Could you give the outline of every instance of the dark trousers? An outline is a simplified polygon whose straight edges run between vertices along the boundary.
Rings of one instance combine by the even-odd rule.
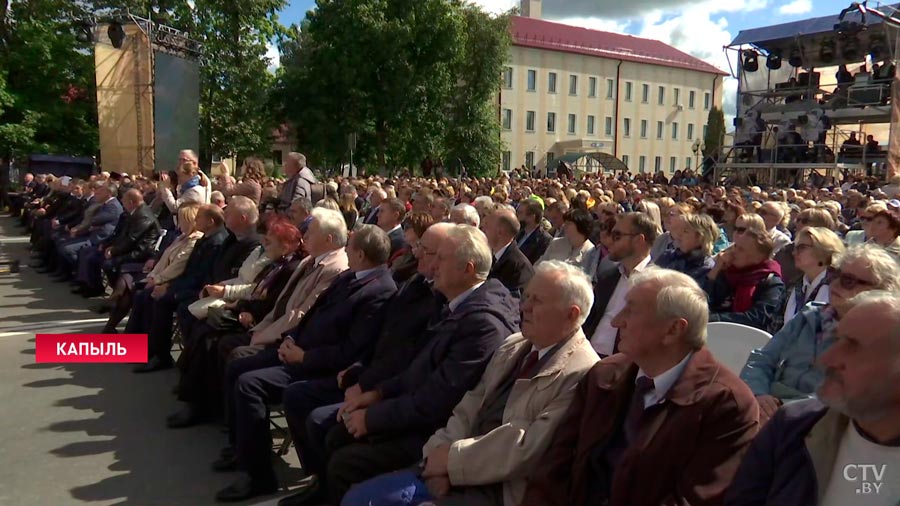
[[[308,475],[324,473],[326,464],[326,450],[324,442],[328,432],[337,423],[336,416],[344,397],[343,391],[338,387],[336,378],[323,378],[314,380],[300,381],[292,384],[286,388],[283,394],[283,406],[286,418],[298,456],[304,471]]]
[[[125,333],[130,334],[143,334],[148,332],[153,313],[153,300],[151,297],[152,288],[144,288],[135,292],[133,297],[131,309],[129,318],[125,328]]]
[[[78,263],[76,280],[80,282],[92,290],[98,291],[102,289],[101,267],[105,259],[104,253],[92,246],[81,249],[78,253]]]
[[[328,434],[326,444],[330,456],[327,465],[327,484],[328,498],[332,504],[340,504],[343,497],[352,486],[382,474],[410,467],[422,460],[422,448],[427,441],[427,437],[412,435],[391,438],[381,435],[357,440],[350,435],[343,424],[337,424]]]
[[[158,357],[164,362],[172,360],[171,354],[174,313],[179,306],[179,302],[175,300],[174,296],[170,291],[159,298],[154,300],[152,306],[152,314],[148,331],[149,355]]]
[[[216,338],[216,332],[204,321],[195,321],[188,335],[182,329],[183,343],[183,349],[178,360],[178,364],[181,374],[179,379],[178,394],[178,399],[191,404],[205,417],[214,417],[220,413],[222,398],[221,383],[222,375],[218,367],[218,352]]]
[[[72,238],[64,239],[57,244],[58,261],[57,270],[60,272],[69,272],[73,271],[78,261],[78,252],[83,248],[91,246],[91,241],[87,238],[81,237],[79,238]]]
[[[229,435],[229,440],[232,445],[237,444],[236,409],[237,395],[237,383],[244,374],[249,372],[281,366],[277,352],[277,348],[269,348],[255,355],[226,362],[223,387],[224,393],[224,404],[226,416],[226,422],[230,428]]]

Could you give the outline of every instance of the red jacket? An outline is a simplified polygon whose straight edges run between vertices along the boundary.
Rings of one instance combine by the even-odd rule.
[[[742,456],[758,431],[758,403],[749,388],[733,373],[720,364],[705,347],[694,353],[679,379],[667,394],[661,409],[655,411],[643,422],[635,443],[626,449],[618,463],[610,489],[609,506],[719,505],[741,461]],[[592,452],[599,445],[608,444],[623,421],[632,395],[638,368],[625,354],[617,354],[596,364],[581,383],[567,417],[556,432],[540,472],[530,482],[523,506],[563,506],[587,504]]]

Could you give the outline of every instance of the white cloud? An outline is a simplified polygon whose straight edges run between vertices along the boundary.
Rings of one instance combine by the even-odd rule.
[[[565,18],[553,19],[553,21],[569,25],[576,26],[601,31],[616,33],[628,33],[628,29],[632,26],[632,22],[628,20],[618,20],[605,18],[587,17],[577,17],[573,18]]]
[[[796,0],[781,6],[779,9],[779,13],[787,15],[797,15],[809,13],[813,10],[812,0]]]
[[[268,68],[269,71],[274,73],[280,66],[280,54],[277,47],[272,43],[270,42],[266,44],[267,50],[265,57],[269,63]]]

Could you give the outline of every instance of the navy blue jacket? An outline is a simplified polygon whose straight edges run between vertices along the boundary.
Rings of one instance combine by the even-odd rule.
[[[403,373],[380,383],[378,387],[384,399],[367,408],[366,425],[371,434],[391,433],[426,438],[445,425],[455,407],[467,391],[475,387],[493,353],[508,336],[519,331],[520,316],[518,303],[499,281],[490,279],[470,294],[453,313],[443,312],[444,318],[429,326],[427,332],[432,333],[427,343]]]
[[[842,415],[831,411],[816,398],[790,403],[779,409],[758,434],[745,455],[726,495],[725,502],[726,506],[815,506],[820,503],[819,490],[827,484],[827,477],[822,476],[824,482],[820,485],[810,450],[823,455],[828,455],[827,446],[834,445],[835,454],[839,440],[832,437],[809,437],[813,429],[822,434],[835,434],[839,439],[849,420]],[[829,473],[835,463],[822,461]],[[839,475],[830,479],[842,479]]]
[[[99,245],[105,240],[112,236],[119,221],[120,216],[124,211],[123,207],[117,199],[113,198],[108,201],[100,205],[91,219],[89,229],[89,238],[92,244]]]
[[[539,260],[546,250],[552,240],[550,234],[544,231],[539,225],[531,234],[519,248],[526,258],[533,264]],[[516,238],[517,243],[526,233],[524,228],[522,228]]]
[[[653,263],[660,267],[677,271],[686,274],[696,281],[701,287],[705,285],[709,271],[714,267],[715,263],[714,259],[710,256],[705,255],[701,250],[694,250],[688,253],[684,253],[679,248],[666,251]]]
[[[384,315],[384,304],[396,293],[396,285],[388,268],[383,265],[359,280],[355,272],[346,271],[338,276],[326,290],[321,293],[297,327],[287,333],[305,353],[302,364],[288,366],[308,377],[318,377],[336,374],[359,360],[368,360],[379,332]]]
[[[707,281],[707,291],[709,296],[710,308],[709,322],[731,322],[754,327],[771,333],[776,322],[781,321],[778,314],[780,310],[785,291],[784,283],[779,276],[771,274],[759,282],[753,296],[753,305],[745,312],[734,312],[731,307],[733,290],[729,285],[724,275],[720,275],[712,282]]]
[[[221,227],[208,235],[204,236],[196,242],[182,274],[173,280],[170,285],[169,290],[178,302],[196,299],[205,280],[210,276],[214,266],[216,258],[220,255],[226,241],[232,235],[225,227]]]

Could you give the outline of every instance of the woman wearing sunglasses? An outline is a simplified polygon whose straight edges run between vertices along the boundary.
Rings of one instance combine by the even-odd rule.
[[[757,397],[760,405],[760,417],[763,424],[785,401],[810,397],[824,378],[824,373],[816,366],[817,358],[834,343],[833,334],[838,322],[847,309],[849,300],[860,293],[870,290],[886,290],[896,293],[900,288],[900,264],[880,247],[868,244],[849,248],[838,262],[829,286],[831,303],[811,302],[762,348],[752,352],[740,375]]]
[[[706,286],[710,301],[710,322],[720,321],[742,324],[768,331],[776,321],[784,292],[784,284],[780,275],[780,267],[771,257],[774,247],[773,241],[767,232],[753,228],[741,233],[736,234],[734,244],[717,256],[715,265],[707,276]]]

